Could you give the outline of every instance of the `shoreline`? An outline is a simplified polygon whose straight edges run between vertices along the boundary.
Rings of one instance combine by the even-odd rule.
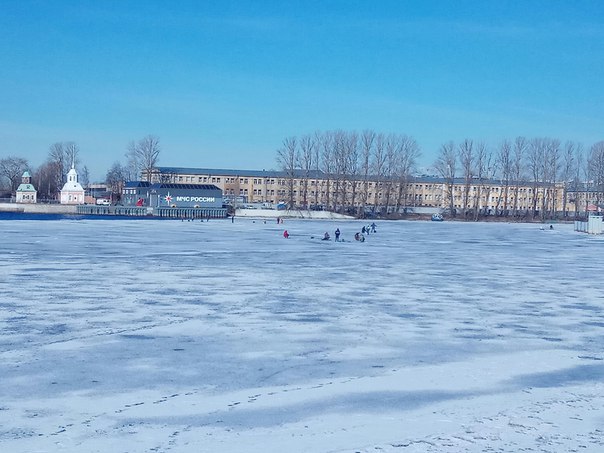
[[[292,210],[256,209],[236,209],[234,218],[255,219],[275,219],[280,218],[284,219],[329,220],[354,220],[373,221],[378,220],[382,221],[389,220],[430,221],[430,216],[418,215],[408,215],[403,218],[375,218],[359,219],[355,217],[327,211]],[[77,205],[6,203],[0,203],[0,214],[21,214],[71,216],[81,216],[77,211]],[[445,222],[453,222],[474,223],[478,222],[491,223],[495,222],[508,223],[549,224],[556,224],[573,223],[577,219],[573,218],[561,219],[522,219],[507,217],[494,217],[482,218],[478,220],[458,218],[446,218]],[[142,218],[109,214],[90,214],[90,217],[108,218]],[[148,216],[149,219],[161,219],[157,216]]]
[[[273,219],[282,218],[308,219],[333,220],[355,220],[355,217],[327,211],[294,210],[255,209],[237,209],[234,216],[236,220],[238,217],[243,218]]]
[[[248,209],[237,209],[235,213],[235,218],[274,218],[320,219],[349,220],[354,220],[354,217],[326,211],[288,210]],[[44,204],[6,203],[0,203],[0,213],[46,214],[63,215],[82,215],[77,212],[78,205]],[[112,214],[105,214],[104,217],[113,216]],[[123,216],[114,215],[117,217],[123,218]],[[157,216],[149,216],[154,219]],[[89,214],[94,216],[99,214]]]
[[[77,205],[46,204],[6,203],[0,203],[0,212],[15,213],[38,214],[77,214]]]

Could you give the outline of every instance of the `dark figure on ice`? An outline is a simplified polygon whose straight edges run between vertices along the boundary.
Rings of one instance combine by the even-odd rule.
[[[356,241],[364,242],[365,240],[365,236],[362,234],[358,232],[356,232],[354,237]]]
[[[323,236],[322,240],[330,240],[330,236],[328,232],[325,232],[324,237]]]
[[[339,240],[340,235],[340,231],[338,227],[335,231],[335,241],[338,242]]]
[[[287,239],[289,238],[289,234],[287,230],[284,230],[283,235],[283,237]]]
[[[375,233],[376,231],[376,225],[377,224],[373,223],[371,225],[372,232]]]
[[[365,234],[366,232],[366,228],[364,225],[362,228],[362,233]]]

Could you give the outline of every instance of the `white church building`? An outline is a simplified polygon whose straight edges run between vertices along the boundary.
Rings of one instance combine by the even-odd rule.
[[[67,175],[67,181],[64,185],[60,193],[60,204],[66,204],[77,205],[85,203],[85,192],[82,186],[78,181],[78,175],[73,165]]]

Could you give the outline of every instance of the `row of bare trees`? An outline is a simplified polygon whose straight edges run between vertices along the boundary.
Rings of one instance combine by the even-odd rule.
[[[442,179],[445,189],[446,204],[453,215],[460,211],[465,218],[476,219],[487,212],[485,200],[489,200],[495,187],[502,187],[503,192],[496,195],[497,205],[494,214],[508,216],[556,217],[558,208],[556,202],[564,190],[562,212],[568,212],[567,203],[584,200],[585,205],[576,208],[585,210],[590,199],[597,204],[604,203],[604,141],[594,144],[586,153],[581,143],[570,141],[563,143],[559,139],[545,137],[529,138],[520,136],[513,139],[505,139],[497,146],[493,147],[472,139],[466,139],[458,143],[446,142],[440,148],[431,171]],[[366,130],[361,133],[337,130],[286,138],[277,152],[277,161],[287,180],[284,196],[290,207],[309,207],[321,205],[331,210],[350,211],[356,208],[361,215],[369,207],[380,212],[398,212],[406,204],[420,150],[416,141],[408,135],[386,134]],[[527,187],[531,188],[531,209],[522,211],[519,204],[521,197],[520,191]],[[319,179],[324,182],[321,188],[311,186]]]
[[[75,142],[56,142],[50,146],[46,161],[36,169],[32,168],[27,159],[15,156],[10,156],[0,159],[0,188],[5,190],[7,195],[14,192],[21,182],[24,171],[29,170],[32,177],[32,182],[38,191],[38,200],[54,200],[66,181],[66,175],[72,166],[77,169],[80,182],[84,188],[90,184],[88,167],[80,165],[79,148]],[[141,173],[151,175],[150,170],[156,166],[159,158],[160,149],[158,136],[149,135],[137,141],[129,143],[125,154],[126,164],[114,163],[107,173],[105,181],[111,191],[120,195],[125,181],[139,179]]]
[[[372,130],[366,130],[362,132],[335,130],[336,131],[317,132],[299,137],[287,137],[277,152],[277,161],[287,180],[286,198],[290,207],[299,206],[305,208],[321,205],[335,211],[350,211],[357,208],[359,214],[364,213],[368,206],[379,208],[393,206],[397,208],[404,205],[405,192],[420,153],[419,144],[411,137],[406,135],[378,133]],[[376,182],[383,196],[378,198],[378,190],[370,187]],[[316,186],[318,178],[322,180],[323,186]],[[301,187],[295,187],[295,180],[301,181]]]
[[[567,213],[569,200],[576,202],[581,194],[585,204],[595,197],[597,204],[601,200],[604,189],[604,141],[592,145],[586,157],[582,143],[568,141],[563,144],[556,138],[540,137],[530,139],[520,136],[513,140],[505,139],[495,148],[491,149],[481,142],[467,139],[456,145],[452,142],[447,142],[441,146],[434,168],[437,173],[445,182],[446,194],[449,210],[454,215],[456,211],[454,200],[454,187],[462,184],[462,194],[461,211],[465,217],[479,218],[481,207],[480,200],[489,199],[495,181],[503,189],[503,193],[498,197],[497,214],[507,216],[519,216],[519,192],[522,187],[530,187],[532,191],[532,204],[529,212],[533,217],[552,218],[557,216],[556,205],[560,189],[573,196],[563,196],[562,212]],[[478,190],[469,190],[478,186]]]
[[[67,173],[72,165],[79,169],[80,182],[86,186],[89,181],[89,172],[86,166],[79,168],[79,146],[73,142],[57,142],[50,146],[46,161],[36,169],[32,168],[26,158],[15,156],[9,156],[0,160],[0,175],[2,187],[8,192],[14,192],[21,182],[21,178],[26,169],[31,173],[32,181],[38,191],[38,200],[50,200],[55,198],[65,182]]]
[[[159,137],[153,135],[149,135],[137,141],[133,141],[128,144],[125,156],[126,161],[124,165],[118,161],[114,162],[106,174],[105,182],[107,186],[113,193],[121,195],[123,187],[125,182],[139,180],[142,174],[146,177],[148,181],[151,181],[152,171],[159,161],[159,156],[161,151]]]

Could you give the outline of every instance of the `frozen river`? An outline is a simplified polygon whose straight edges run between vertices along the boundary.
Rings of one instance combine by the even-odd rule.
[[[352,240],[363,224],[356,221],[270,221],[239,219],[231,221],[189,222],[145,220],[0,220],[0,452],[374,452],[583,451],[604,452],[604,298],[601,291],[604,239],[573,232],[569,224],[543,230],[538,225],[437,222],[378,222],[377,231],[363,243]],[[346,242],[326,242],[314,239],[339,227]],[[286,240],[281,235],[285,228],[292,236]]]

